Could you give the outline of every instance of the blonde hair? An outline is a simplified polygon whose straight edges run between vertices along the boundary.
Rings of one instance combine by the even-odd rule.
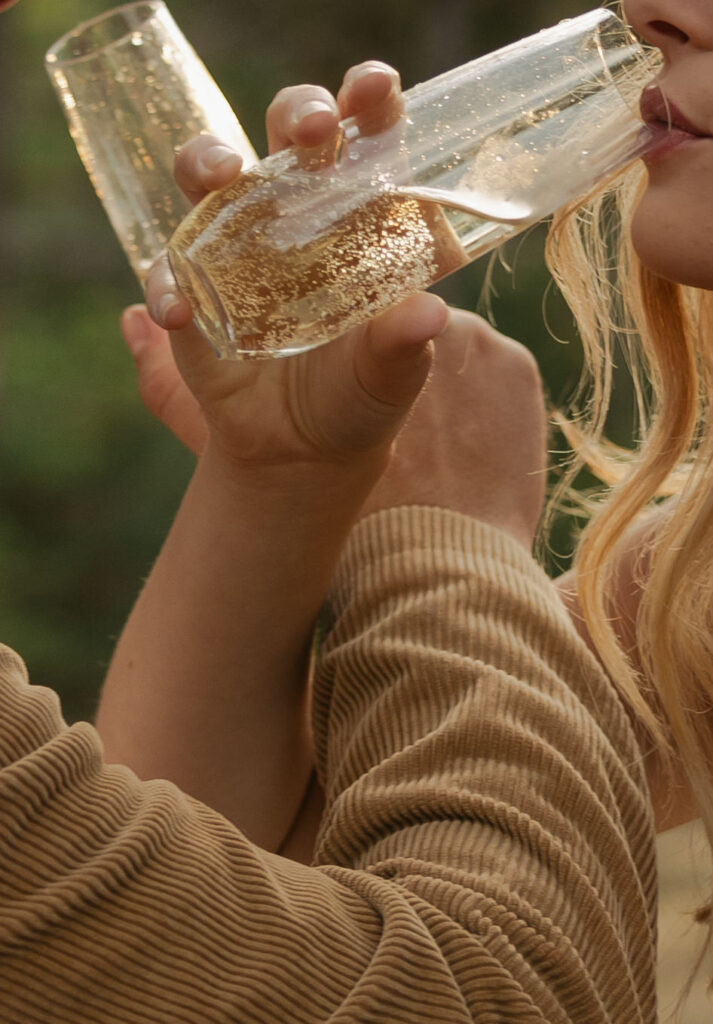
[[[577,454],[559,489],[566,488],[584,463],[609,486],[581,536],[575,558],[579,601],[591,638],[618,691],[648,735],[671,780],[673,759],[680,758],[713,850],[713,420],[709,408],[713,395],[713,294],[678,285],[658,277],[640,263],[633,250],[627,229],[645,181],[645,169],[639,164],[582,205],[562,211],[552,224],[547,246],[547,262],[577,321],[585,351],[586,375],[577,395],[575,417],[558,421]],[[618,559],[626,533],[662,497],[674,495],[657,530],[649,533],[637,567],[642,593],[635,627],[638,664],[616,636],[612,604]],[[612,387],[615,350],[623,349],[631,370],[638,416],[637,435],[633,450],[618,449],[603,439]],[[700,908],[696,918],[711,925],[713,905]]]

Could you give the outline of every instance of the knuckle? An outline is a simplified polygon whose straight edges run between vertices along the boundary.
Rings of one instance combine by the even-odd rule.
[[[515,401],[519,404],[522,416],[529,416],[538,421],[541,417],[544,398],[544,388],[539,366],[536,359],[530,351],[522,345],[518,344],[512,350],[506,374],[510,389]]]
[[[190,140],[182,146],[177,152],[174,159],[174,168],[178,168],[186,166],[193,158],[198,147],[205,143],[207,136],[201,136]]]
[[[290,102],[290,98],[297,87],[291,86],[281,88],[275,95],[267,107],[267,117],[276,116],[282,108]]]
[[[281,88],[271,102],[267,109],[267,118],[275,118],[280,117],[291,108],[301,104],[310,99],[322,99],[332,103],[332,96],[326,88],[313,84],[303,84]]]
[[[468,319],[469,340],[476,358],[477,364],[489,378],[507,380],[509,389],[522,396],[529,395],[537,399],[543,392],[543,383],[539,365],[531,350],[521,343],[498,332],[486,320],[471,314]]]
[[[540,379],[539,367],[536,359],[528,347],[520,342],[498,332],[487,323],[482,322],[479,332],[479,343],[485,353],[498,362],[510,373],[514,373],[524,381],[539,383]]]
[[[539,381],[540,378],[539,367],[536,359],[532,353],[524,344],[515,341],[511,341],[513,362],[525,380]]]
[[[174,177],[183,179],[195,177],[197,169],[197,162],[200,155],[213,146],[224,144],[219,137],[211,133],[204,133],[190,140],[181,147],[177,152],[174,159]]]

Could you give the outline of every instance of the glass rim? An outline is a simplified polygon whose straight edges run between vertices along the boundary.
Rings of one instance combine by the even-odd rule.
[[[165,0],[132,0],[134,1],[111,9],[82,22],[66,32],[49,47],[45,55],[45,63],[50,70],[76,64],[93,59],[99,54],[108,49],[117,46],[139,29],[141,25],[128,28],[115,39],[105,43],[88,53],[72,57],[59,57],[59,51],[73,39],[80,37],[98,24],[109,20],[131,10],[147,9],[146,17],[140,23],[144,24],[160,10],[168,11]]]

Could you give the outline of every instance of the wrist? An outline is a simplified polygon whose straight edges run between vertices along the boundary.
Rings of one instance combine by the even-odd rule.
[[[234,504],[245,515],[253,514],[264,519],[265,525],[286,517],[292,520],[309,515],[315,523],[346,516],[354,519],[389,462],[390,447],[333,459],[306,459],[299,456],[292,460],[254,461],[237,458],[214,437],[210,437],[199,459],[196,471],[197,481],[211,499]]]

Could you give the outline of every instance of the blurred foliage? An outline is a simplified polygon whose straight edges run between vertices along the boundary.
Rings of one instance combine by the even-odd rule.
[[[144,412],[135,394],[133,367],[118,333],[117,318],[121,308],[141,296],[75,152],[42,65],[44,51],[63,32],[113,5],[100,0],[24,0],[0,18],[0,477],[0,638],[23,653],[34,681],[59,690],[68,720],[91,715],[112,646],[169,524],[193,465],[190,455]],[[505,9],[499,0],[363,0],[338,4],[316,0],[203,0],[171,0],[171,11],[234,105],[259,152],[265,153],[263,112],[277,89],[300,81],[316,81],[335,91],[347,66],[372,56],[397,65],[407,86],[593,5],[589,0],[512,0]],[[551,398],[563,401],[579,375],[579,347],[554,340],[575,337],[571,318],[555,295],[547,300],[548,331],[542,313],[548,278],[542,262],[543,230],[539,228],[506,252],[515,272],[497,272],[493,312],[498,328],[526,343],[538,357]],[[478,303],[486,268],[484,262],[465,269],[438,288],[450,302],[473,309]],[[564,532],[556,545],[568,546]]]

